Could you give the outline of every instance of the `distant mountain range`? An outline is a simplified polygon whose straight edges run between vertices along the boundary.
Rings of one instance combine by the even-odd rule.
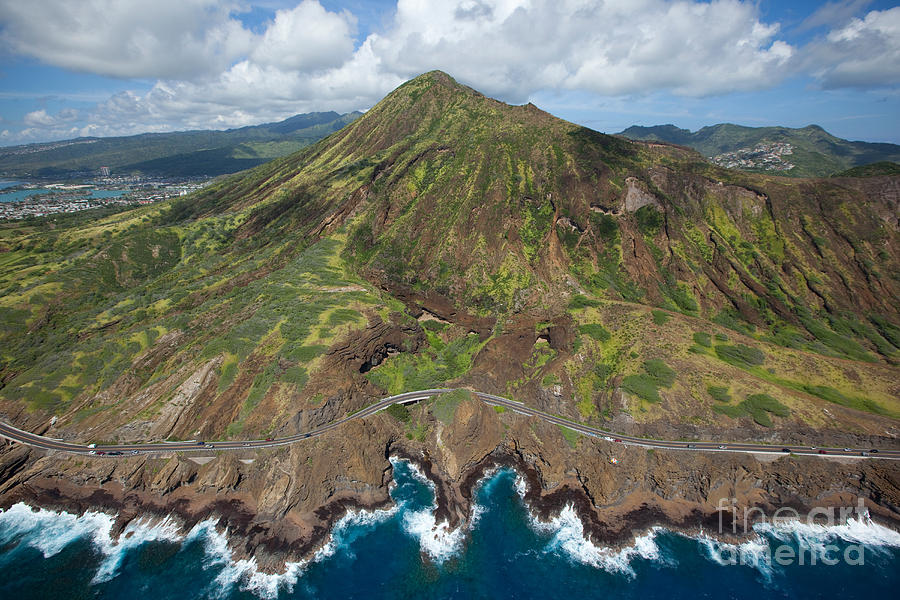
[[[815,124],[797,129],[782,127],[748,127],[731,124],[720,124],[704,127],[694,133],[670,124],[648,127],[632,126],[618,134],[629,139],[647,141],[660,141],[693,148],[720,166],[756,172],[777,172],[784,175],[799,177],[835,175],[852,168],[879,162],[900,163],[900,144],[849,141],[834,136]],[[885,169],[890,170],[890,165],[883,165]],[[875,174],[882,169],[874,169]]]
[[[278,122],[221,131],[204,130],[164,133],[150,133],[120,137],[90,137],[45,143],[0,148],[0,177],[68,178],[95,174],[102,167],[109,167],[112,175],[138,174],[176,177],[213,176],[235,172],[256,166],[277,157],[287,155],[328,135],[361,116],[359,112],[340,114],[332,111],[300,114]]]

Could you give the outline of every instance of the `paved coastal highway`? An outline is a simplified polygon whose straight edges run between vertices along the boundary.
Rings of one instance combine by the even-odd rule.
[[[39,448],[82,454],[112,456],[181,451],[237,450],[288,445],[321,435],[351,420],[365,418],[383,410],[394,404],[408,404],[415,403],[453,390],[442,388],[410,392],[386,398],[346,417],[311,431],[277,439],[270,438],[263,440],[198,442],[194,441],[109,445],[95,446],[67,442],[34,434],[0,422],[0,437]],[[574,422],[527,406],[519,402],[498,396],[480,392],[471,393],[488,405],[503,407],[516,413],[541,419],[570,429],[584,435],[601,438],[611,443],[684,451],[713,452],[765,453],[784,454],[789,453],[824,457],[864,458],[900,460],[900,450],[864,448],[838,448],[791,445],[775,446],[749,443],[668,441],[622,435]]]

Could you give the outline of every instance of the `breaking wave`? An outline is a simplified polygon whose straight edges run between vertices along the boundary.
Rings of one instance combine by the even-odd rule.
[[[29,547],[48,560],[78,540],[88,542],[96,551],[84,563],[90,585],[103,585],[119,577],[134,576],[134,565],[125,558],[147,544],[176,544],[178,559],[193,561],[200,576],[197,596],[228,599],[243,591],[267,600],[293,593],[296,587],[314,585],[322,573],[367,557],[364,549],[373,547],[367,535],[386,536],[415,555],[415,548],[431,562],[439,566],[452,557],[464,558],[468,538],[483,539],[479,523],[488,531],[497,527],[495,518],[517,502],[525,519],[517,534],[524,545],[518,556],[537,556],[552,569],[586,566],[601,573],[632,580],[649,568],[705,563],[711,568],[738,564],[757,570],[759,575],[749,574],[767,586],[780,579],[785,568],[773,563],[772,555],[778,545],[787,545],[821,559],[837,545],[842,549],[854,544],[884,555],[891,565],[900,544],[900,533],[871,521],[867,514],[858,515],[839,525],[828,526],[792,521],[755,525],[751,537],[736,543],[724,542],[706,534],[686,534],[655,527],[638,536],[628,545],[611,547],[595,544],[585,534],[583,523],[573,505],[568,505],[548,521],[540,521],[525,504],[526,480],[518,473],[508,468],[487,471],[474,490],[475,501],[468,521],[452,529],[446,521],[437,521],[434,484],[411,462],[394,459],[395,479],[390,491],[395,503],[389,509],[348,511],[333,527],[327,539],[308,561],[288,562],[279,573],[265,573],[254,557],[236,559],[229,547],[229,531],[218,528],[215,518],[201,522],[185,532],[176,519],[134,519],[116,536],[114,515],[92,511],[80,515],[33,508],[21,503],[0,512],[0,558],[19,547]],[[310,568],[319,574],[308,580]]]
[[[571,504],[564,507],[557,516],[547,522],[541,521],[529,514],[530,525],[535,531],[551,538],[543,551],[547,552],[561,554],[579,563],[602,569],[610,573],[618,573],[631,577],[635,575],[631,562],[638,558],[651,561],[663,561],[656,539],[660,528],[654,528],[642,535],[636,537],[631,545],[620,548],[614,548],[596,545],[585,536],[583,523]]]
[[[407,473],[416,481],[426,486],[431,493],[432,501],[430,506],[417,510],[411,508],[413,498],[405,498],[400,494],[396,494],[394,498],[402,513],[403,531],[418,541],[420,550],[436,563],[441,564],[461,551],[466,534],[465,527],[461,525],[455,528],[451,528],[448,521],[437,522],[435,514],[437,509],[435,485],[414,463],[393,458],[391,462],[396,472]]]

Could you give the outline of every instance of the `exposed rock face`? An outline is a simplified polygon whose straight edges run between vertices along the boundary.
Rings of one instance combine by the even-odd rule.
[[[389,455],[403,456],[417,462],[436,486],[439,522],[445,520],[455,526],[468,517],[476,483],[491,468],[502,465],[517,469],[527,481],[526,500],[541,518],[549,518],[567,504],[576,506],[591,538],[598,543],[617,543],[631,536],[633,530],[655,524],[716,529],[720,516],[716,511],[721,499],[728,507],[736,497],[737,519],[742,519],[741,508],[759,506],[770,515],[778,506],[790,506],[802,512],[817,506],[854,506],[860,496],[874,516],[897,527],[900,521],[900,468],[894,462],[869,460],[839,462],[812,457],[769,457],[762,461],[751,455],[654,451],[582,437],[572,449],[557,426],[509,412],[501,414],[473,399],[457,405],[451,423],[438,422],[423,405],[411,411],[430,431],[421,443],[404,438],[401,424],[383,413],[365,420],[353,421],[325,435],[285,448],[256,452],[252,465],[242,463],[234,453],[223,453],[200,466],[181,455],[167,458],[126,457],[121,459],[50,456],[15,445],[0,450],[0,506],[6,507],[18,501],[76,511],[96,508],[117,511],[120,528],[136,516],[175,514],[188,526],[211,515],[229,529],[238,556],[254,555],[264,568],[278,570],[283,561],[307,555],[324,540],[332,523],[349,509],[389,505],[388,487],[391,479]],[[725,535],[731,532],[731,516],[725,513]]]
[[[662,208],[658,200],[646,189],[646,185],[634,177],[629,177],[624,180],[627,186],[623,204],[625,212],[634,212],[644,206],[650,205],[658,208]]]
[[[379,320],[343,343],[337,345],[330,350],[326,359],[328,367],[334,367],[340,372],[355,369],[361,373],[379,364],[389,355],[402,349],[415,352],[424,341],[424,334],[421,328],[382,322]],[[324,368],[323,371],[329,372],[333,369]]]
[[[178,425],[181,418],[203,392],[211,385],[215,385],[217,381],[217,375],[216,371],[220,366],[222,361],[221,357],[216,357],[203,365],[182,384],[175,392],[172,397],[161,410],[159,415],[150,429],[150,439],[165,439],[171,435]]]

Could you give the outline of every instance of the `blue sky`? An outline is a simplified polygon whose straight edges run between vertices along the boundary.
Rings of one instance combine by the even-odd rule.
[[[157,0],[0,0],[0,146],[92,135],[124,135],[152,131],[234,127],[270,121],[313,110],[366,110],[402,81],[433,68],[443,69],[461,82],[510,103],[532,102],[553,114],[607,133],[631,126],[671,123],[691,129],[726,121],[753,126],[818,124],[842,138],[900,143],[900,7],[897,2],[866,0],[815,2],[654,0]]]

